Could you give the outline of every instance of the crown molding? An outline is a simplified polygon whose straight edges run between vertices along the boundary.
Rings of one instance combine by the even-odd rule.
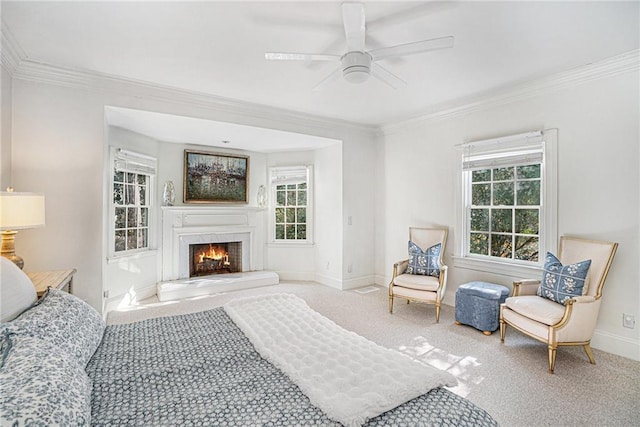
[[[1,38],[0,59],[1,66],[12,76],[14,75],[20,63],[26,56],[25,52],[18,43],[6,24],[3,19],[1,20],[0,27]]]
[[[432,121],[449,119],[458,116],[467,115],[479,111],[535,97],[586,83],[587,82],[640,70],[640,49],[636,49],[603,60],[545,77],[505,87],[457,100],[452,103],[441,104],[432,108],[423,114],[413,118],[383,125],[379,129],[382,135],[389,135],[400,132],[408,128]]]
[[[377,126],[351,122],[337,118],[325,117],[193,91],[82,69],[76,69],[30,60],[2,20],[2,37],[1,64],[13,78],[80,89],[112,92],[165,102],[201,107],[211,110],[300,127],[326,134],[327,129],[350,131],[377,137],[394,134],[429,121],[444,120],[527,99],[579,85],[591,81],[640,70],[640,48],[593,63],[545,77],[504,87],[434,106],[419,116]]]
[[[114,75],[81,69],[77,69],[39,62],[28,59],[23,59],[13,74],[14,78],[26,81],[55,85],[84,90],[90,90],[115,93],[175,104],[177,103],[204,108],[229,114],[234,114],[250,118],[266,120],[287,125],[292,125],[319,132],[325,136],[328,130],[340,130],[361,133],[371,136],[377,135],[377,127],[333,118],[329,118],[310,114],[203,93]]]

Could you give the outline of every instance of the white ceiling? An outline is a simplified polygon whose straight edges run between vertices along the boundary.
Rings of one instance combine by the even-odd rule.
[[[338,140],[272,129],[180,116],[116,107],[106,107],[106,118],[109,125],[131,130],[136,132],[164,142],[197,144],[258,152],[304,151],[324,148],[340,142]]]
[[[451,35],[455,37],[454,48],[405,57],[400,60],[384,59],[381,64],[408,82],[406,87],[394,91],[374,78],[359,86],[340,80],[319,93],[310,89],[334,69],[334,64],[311,64],[264,60],[266,51],[284,51],[343,54],[345,49],[340,2],[244,2],[185,1],[163,2],[35,2],[2,0],[2,21],[29,60],[99,72],[368,125],[382,125],[418,116],[439,106],[591,63],[639,48],[639,2],[402,2],[365,2],[368,30],[366,43],[368,49]]]

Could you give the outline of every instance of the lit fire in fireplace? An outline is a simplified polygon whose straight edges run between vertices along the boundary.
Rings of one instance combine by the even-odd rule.
[[[210,243],[208,251],[202,251],[197,255],[199,260],[198,263],[205,263],[206,260],[213,260],[218,261],[222,260],[222,266],[229,266],[230,264],[228,255],[225,249],[219,246],[215,246]]]
[[[192,256],[193,264],[190,275],[198,276],[211,274],[228,273],[232,271],[232,267],[230,262],[226,244],[202,244],[200,245],[196,245],[193,249]]]

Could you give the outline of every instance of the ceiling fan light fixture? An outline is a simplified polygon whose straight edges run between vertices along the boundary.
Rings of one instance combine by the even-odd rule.
[[[369,53],[353,51],[345,54],[342,58],[342,67],[343,77],[348,83],[359,84],[367,81],[370,75],[372,59]]]
[[[361,67],[351,67],[343,70],[343,76],[346,81],[353,84],[358,84],[363,83],[368,80],[371,71],[367,68]]]
[[[265,53],[265,59],[272,60],[319,61],[329,61],[340,62],[340,65],[313,87],[314,92],[341,77],[350,84],[361,84],[367,81],[372,76],[394,89],[407,84],[406,82],[381,65],[377,61],[387,58],[418,54],[434,50],[453,47],[454,36],[449,36],[411,42],[398,45],[367,50],[365,43],[367,29],[363,2],[357,1],[344,1],[341,5],[347,52],[341,56],[328,53]]]

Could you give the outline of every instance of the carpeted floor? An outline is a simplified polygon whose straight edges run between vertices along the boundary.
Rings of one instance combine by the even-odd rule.
[[[270,293],[292,293],[304,299],[309,306],[342,326],[386,347],[398,350],[435,367],[448,370],[458,379],[459,385],[451,390],[488,411],[502,426],[640,426],[640,362],[624,358],[593,349],[597,365],[591,365],[581,348],[564,347],[558,350],[555,375],[547,372],[547,349],[544,344],[527,337],[512,329],[508,328],[505,343],[501,345],[498,331],[489,337],[468,326],[454,325],[454,308],[443,306],[439,325],[435,323],[435,306],[422,304],[407,304],[401,300],[396,300],[393,315],[389,314],[387,289],[380,287],[377,291],[361,294],[354,291],[341,291],[313,283],[285,283],[278,285],[239,291],[185,300],[161,303],[154,297],[118,311],[109,312],[107,324],[126,323],[148,318],[200,311],[220,306],[233,298]]]

